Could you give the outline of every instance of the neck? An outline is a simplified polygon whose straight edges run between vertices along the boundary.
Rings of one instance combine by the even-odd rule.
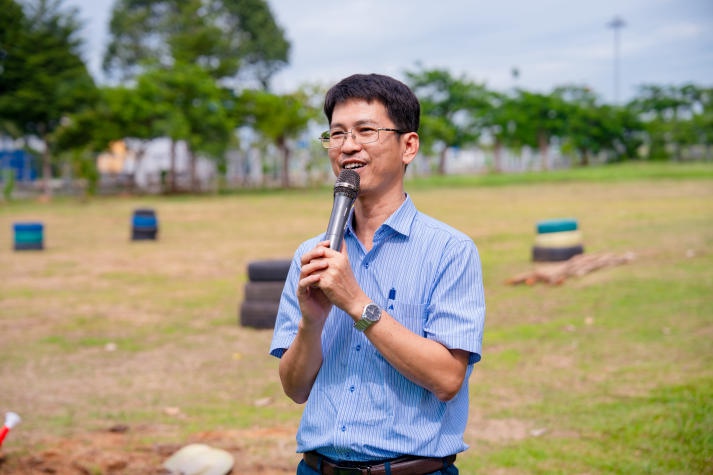
[[[354,210],[354,220],[352,224],[358,238],[367,249],[371,249],[373,242],[373,237],[376,231],[402,204],[406,198],[405,192],[401,189],[400,193],[389,199],[381,199],[373,201],[369,200],[367,196],[357,198]]]

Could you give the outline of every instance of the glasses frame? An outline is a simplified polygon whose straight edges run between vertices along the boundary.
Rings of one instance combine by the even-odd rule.
[[[345,131],[340,144],[336,145],[330,145],[333,140],[330,131],[324,131],[318,139],[324,148],[329,150],[342,147],[346,141],[348,136],[351,136],[352,140],[361,145],[373,143],[377,142],[379,140],[381,131],[394,132],[400,134],[406,133],[407,132],[399,129],[382,127],[367,127],[376,131],[376,136],[374,140],[366,142],[357,141],[357,137],[354,133],[354,128]]]

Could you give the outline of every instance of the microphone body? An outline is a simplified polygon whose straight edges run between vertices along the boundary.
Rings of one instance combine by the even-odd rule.
[[[334,186],[334,202],[325,238],[330,241],[330,248],[340,251],[344,235],[346,225],[349,213],[359,191],[360,179],[358,173],[352,170],[343,170],[340,174]]]

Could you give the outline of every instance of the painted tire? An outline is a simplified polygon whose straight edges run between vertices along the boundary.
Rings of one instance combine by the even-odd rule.
[[[242,326],[260,329],[269,329],[274,328],[277,314],[279,306],[279,302],[261,301],[256,301],[246,300],[241,305],[239,319]]]
[[[14,246],[14,250],[18,251],[27,250],[43,250],[44,246],[42,242],[36,243],[21,243],[15,242]]]
[[[540,221],[536,223],[536,232],[539,234],[554,233],[559,232],[576,231],[578,228],[578,223],[576,219],[566,218],[562,219],[553,219]]]
[[[550,262],[565,261],[576,255],[584,253],[584,249],[582,245],[576,245],[576,246],[556,248],[546,248],[535,246],[532,249],[532,260],[536,262]]]
[[[246,282],[244,290],[245,290],[244,297],[246,301],[260,301],[279,302],[281,297],[284,286],[284,281],[258,281],[256,282]]]
[[[152,209],[147,209],[135,209],[132,218],[132,229],[131,240],[154,240],[157,238],[158,230],[158,220],[155,211]]]
[[[44,249],[44,225],[41,223],[13,223],[14,239],[14,250],[40,250]]]
[[[251,282],[277,281],[285,283],[291,262],[288,258],[287,260],[272,260],[256,261],[248,263],[248,277]]]
[[[581,231],[564,231],[561,232],[538,234],[535,239],[534,246],[542,248],[564,248],[576,246],[583,244]]]

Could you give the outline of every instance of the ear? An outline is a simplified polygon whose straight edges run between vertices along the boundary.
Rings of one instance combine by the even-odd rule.
[[[414,160],[417,155],[419,149],[420,143],[419,135],[415,132],[407,132],[402,137],[402,163],[406,165],[410,164]]]

